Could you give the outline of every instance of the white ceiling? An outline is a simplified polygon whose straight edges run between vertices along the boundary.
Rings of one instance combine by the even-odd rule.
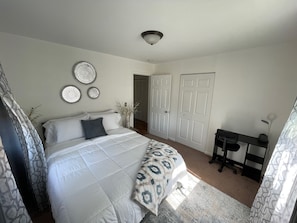
[[[158,63],[187,58],[215,54],[223,52],[290,41],[297,39],[297,0],[291,0],[0,0],[0,31],[72,46],[152,63]],[[152,29],[162,31],[165,35],[160,42],[152,46],[147,44],[140,36],[141,32]]]

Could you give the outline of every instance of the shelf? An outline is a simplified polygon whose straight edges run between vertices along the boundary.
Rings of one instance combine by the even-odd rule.
[[[268,146],[268,142],[266,143],[259,142],[257,138],[257,144],[251,144],[261,149],[265,148],[265,151],[261,150],[261,154],[263,152],[265,153],[263,155],[259,155],[259,152],[256,151],[249,148],[249,143],[247,146],[246,154],[243,167],[242,175],[245,176],[246,176],[259,182],[260,182],[262,176],[262,172],[266,154]]]
[[[245,176],[246,176],[259,182],[260,182],[261,176],[261,170],[248,166],[244,166],[243,168],[242,175]]]
[[[262,157],[257,156],[253,154],[247,153],[246,156],[246,160],[248,160],[261,164],[265,163],[264,162],[264,158]]]

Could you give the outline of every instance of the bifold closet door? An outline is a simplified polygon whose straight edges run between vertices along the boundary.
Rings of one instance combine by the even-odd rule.
[[[181,143],[189,146],[200,151],[204,151],[205,149],[209,121],[211,108],[213,90],[214,80],[214,73],[207,73],[205,74],[189,74],[181,75],[180,83],[179,102],[178,112],[177,127],[177,135],[176,140]]]

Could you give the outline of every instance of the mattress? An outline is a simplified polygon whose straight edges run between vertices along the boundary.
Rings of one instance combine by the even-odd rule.
[[[47,187],[53,215],[56,223],[110,222],[140,222],[147,212],[147,210],[134,200],[131,197],[134,187],[137,173],[141,165],[141,161],[146,151],[150,139],[128,129],[120,128],[108,132],[107,136],[96,138],[91,140],[77,139],[49,146],[46,149],[46,154],[48,166],[48,176]],[[181,156],[178,155],[174,171],[165,193],[168,194],[173,190],[175,183],[183,178],[186,174],[186,166]]]

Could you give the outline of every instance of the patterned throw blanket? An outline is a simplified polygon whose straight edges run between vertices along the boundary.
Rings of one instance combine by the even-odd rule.
[[[175,166],[175,162],[177,159],[177,151],[168,145],[151,139],[147,148],[146,153],[142,161],[141,169],[138,172],[136,181],[135,188],[132,198],[136,200],[145,207],[149,210],[156,215],[158,215],[158,207],[165,195],[166,186],[171,178]]]

